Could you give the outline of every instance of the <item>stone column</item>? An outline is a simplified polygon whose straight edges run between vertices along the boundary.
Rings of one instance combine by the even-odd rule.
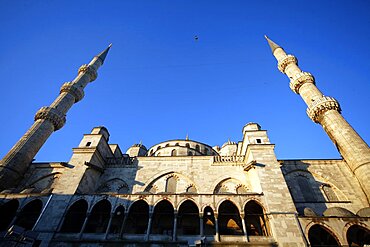
[[[266,37],[274,55],[278,62],[278,69],[289,77],[290,81],[290,87],[295,93],[300,95],[308,107],[306,112],[313,122],[320,124],[328,135],[344,159],[359,181],[369,202],[370,196],[370,150],[367,144],[344,118],[341,114],[341,109],[339,104],[334,98],[330,97],[324,96],[316,86],[314,78],[310,73],[301,71],[298,65],[298,61],[293,55],[289,55],[278,45]]]
[[[104,239],[107,239],[107,235],[108,236],[111,225],[112,220],[114,216],[114,212],[111,212],[109,220],[105,234],[105,235]]]
[[[199,220],[200,228],[200,236],[204,236],[204,228],[203,223],[204,225],[203,221],[204,223],[203,218],[203,213],[199,213],[199,218],[200,222]]]
[[[152,224],[152,221],[153,213],[149,213],[148,225],[146,234],[145,239],[145,241],[148,241],[150,236],[150,232]]]
[[[66,114],[73,104],[78,102],[83,98],[84,94],[83,90],[88,83],[94,81],[97,76],[97,70],[102,65],[110,47],[110,45],[107,49],[92,59],[92,60],[88,65],[84,65],[79,68],[77,77],[71,82],[65,83],[61,88],[60,93],[56,100],[48,107],[42,107],[36,114],[34,119],[35,121],[31,127],[20,139],[4,157],[0,162],[0,191],[9,188],[16,187],[19,182],[23,177],[34,157],[52,133],[62,128],[66,121]]]
[[[244,234],[246,241],[248,241],[249,243],[249,238],[247,232],[244,214],[241,214],[242,221],[242,225]]]
[[[218,242],[220,241],[219,229],[218,224],[218,214],[216,213],[214,213],[215,223],[215,230],[216,232],[215,241]]]
[[[79,239],[81,239],[82,235],[83,234],[87,223],[90,216],[90,213],[87,213],[85,220],[82,226],[81,230],[79,234]]]
[[[174,219],[173,228],[173,232],[172,241],[176,241],[177,239],[177,218],[178,216],[177,212],[174,212]]]

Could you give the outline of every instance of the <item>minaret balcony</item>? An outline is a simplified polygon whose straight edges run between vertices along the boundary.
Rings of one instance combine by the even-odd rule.
[[[282,71],[280,72],[285,73],[285,70],[288,65],[292,63],[297,64],[298,62],[297,58],[292,55],[287,55],[285,56],[281,59],[278,61],[278,67],[279,71]]]
[[[301,86],[305,83],[311,83],[315,84],[315,80],[311,73],[306,72],[302,72],[300,73],[299,73],[294,76],[293,77],[290,82],[290,86],[291,90],[297,94],[299,94],[299,90]]]
[[[36,121],[40,119],[42,119],[50,121],[53,125],[55,130],[57,130],[61,129],[64,125],[66,121],[66,119],[64,115],[61,112],[54,108],[50,107],[41,107],[36,114],[34,120]]]
[[[307,109],[307,115],[316,123],[318,123],[320,118],[322,114],[330,110],[335,110],[339,112],[340,114],[341,110],[339,103],[332,97],[323,96],[323,97],[316,100],[312,102],[312,103]]]

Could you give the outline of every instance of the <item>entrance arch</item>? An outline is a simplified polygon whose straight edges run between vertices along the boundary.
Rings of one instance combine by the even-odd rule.
[[[309,230],[308,235],[310,246],[315,247],[325,246],[328,247],[340,246],[339,242],[337,240],[330,231],[326,228],[318,224],[314,224]]]

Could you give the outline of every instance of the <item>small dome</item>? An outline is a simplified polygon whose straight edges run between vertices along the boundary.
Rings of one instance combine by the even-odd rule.
[[[146,150],[148,149],[142,144],[140,143],[137,144],[134,144],[130,147],[140,147]]]
[[[230,141],[230,139],[222,145],[222,148],[228,145],[236,145],[236,142]]]
[[[323,215],[328,217],[332,216],[339,217],[351,217],[355,216],[352,212],[347,209],[339,207],[333,207],[326,209],[323,213]]]
[[[360,217],[370,217],[370,207],[366,207],[361,209],[357,212],[357,215]]]

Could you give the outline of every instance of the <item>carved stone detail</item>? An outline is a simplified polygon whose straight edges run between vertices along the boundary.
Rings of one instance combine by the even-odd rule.
[[[306,72],[302,72],[297,74],[291,79],[290,84],[290,86],[291,90],[297,94],[299,94],[299,90],[301,86],[305,83],[311,83],[315,84],[315,82],[314,78],[310,73]]]
[[[298,62],[298,60],[292,55],[286,55],[285,57],[278,61],[278,67],[279,71],[282,71],[280,72],[285,73],[285,70],[287,66],[291,63],[293,63],[297,64]]]
[[[97,77],[97,73],[93,68],[86,64],[83,65],[79,68],[78,73],[86,73],[90,78],[90,82],[95,80]]]
[[[49,120],[53,125],[55,130],[58,130],[63,127],[66,121],[66,119],[64,115],[56,109],[51,107],[42,107],[36,114],[34,120],[42,119]]]
[[[75,103],[79,101],[84,97],[84,93],[83,89],[79,87],[71,82],[67,82],[63,84],[60,90],[60,93],[65,92],[69,93],[73,95],[75,99]]]
[[[323,97],[314,101],[307,109],[307,115],[316,123],[318,123],[320,118],[322,114],[329,110],[335,110],[339,112],[340,114],[341,110],[339,103],[332,97],[323,96]]]

